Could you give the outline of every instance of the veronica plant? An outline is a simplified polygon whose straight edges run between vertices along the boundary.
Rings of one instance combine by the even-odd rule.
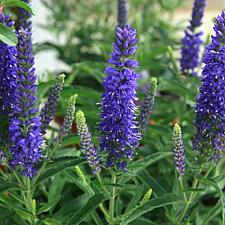
[[[172,134],[164,127],[157,124],[159,119],[154,120],[155,125],[147,129],[155,100],[159,103],[159,98],[155,99],[158,85],[157,78],[151,78],[149,90],[139,108],[140,101],[137,97],[139,63],[134,59],[137,46],[137,31],[121,19],[116,29],[113,50],[105,70],[106,76],[103,81],[104,91],[102,95],[100,121],[96,129],[87,126],[92,113],[87,106],[85,114],[79,108],[89,100],[80,87],[67,87],[70,83],[64,75],[59,75],[54,83],[50,81],[38,86],[34,65],[34,58],[32,50],[31,29],[20,27],[16,33],[18,40],[17,46],[13,47],[1,41],[0,60],[0,96],[1,116],[5,122],[1,129],[2,134],[0,153],[0,218],[3,224],[36,225],[74,225],[83,224],[87,225],[170,224],[176,225],[207,224],[211,221],[224,225],[223,176],[218,176],[222,163],[215,160],[221,158],[224,145],[224,111],[223,44],[225,15],[224,11],[216,20],[215,30],[216,35],[212,37],[212,42],[206,49],[200,89],[196,107],[196,122],[197,132],[193,151],[186,133],[188,120],[180,122],[184,131],[183,135],[177,119],[167,122],[174,126]],[[171,139],[164,147],[162,139],[153,139],[159,147],[156,152],[140,141],[146,130],[156,133],[170,134]],[[55,113],[63,113],[58,104],[64,105],[65,97],[68,98],[66,112],[60,127],[56,126]],[[204,202],[208,195],[213,195],[217,202],[207,213],[203,213],[209,206],[205,207]],[[1,23],[9,28],[14,25],[9,16],[0,13]],[[158,96],[169,95],[160,87],[162,79],[159,79],[159,89]],[[192,27],[197,27],[202,21],[193,19],[190,23]],[[171,95],[167,99],[176,101],[177,95]],[[124,7],[125,1],[120,1],[119,10]],[[162,170],[172,176],[163,176]],[[76,93],[76,88],[80,90],[80,98]],[[202,16],[202,11],[198,8],[198,15]],[[46,100],[37,98],[45,95]],[[192,18],[196,18],[195,10]],[[79,109],[76,112],[76,102]],[[48,126],[52,121],[54,126]],[[168,153],[165,148],[171,148]],[[41,101],[41,107],[37,104]],[[155,167],[149,167],[156,163]]]

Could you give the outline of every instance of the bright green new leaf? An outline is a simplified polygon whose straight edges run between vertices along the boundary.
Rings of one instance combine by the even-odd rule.
[[[4,0],[1,4],[6,7],[17,7],[22,8],[32,14],[33,14],[33,12],[30,6],[26,3],[20,0]]]
[[[18,40],[17,39],[15,32],[8,27],[1,23],[0,24],[0,41],[1,41],[6,44],[11,46],[15,46],[16,45]]]

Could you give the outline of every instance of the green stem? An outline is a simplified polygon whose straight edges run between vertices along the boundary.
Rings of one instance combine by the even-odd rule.
[[[33,208],[33,193],[31,187],[30,180],[27,176],[26,181],[27,191],[26,195],[27,209],[28,211],[32,213],[32,216],[30,220],[31,224],[31,225],[35,225],[36,223],[36,217],[35,213],[36,214],[34,209]]]
[[[105,187],[101,177],[100,173],[97,173],[96,175],[97,179],[99,182],[103,190],[106,194],[110,194],[106,187]]]
[[[76,166],[75,169],[76,172],[79,178],[80,178],[87,188],[88,191],[89,189],[89,193],[93,195],[94,193],[95,195],[95,193],[91,187],[88,183],[85,176],[79,166]],[[103,204],[102,203],[99,205],[99,209],[101,210],[105,217],[108,222],[109,219],[109,215],[105,208]]]
[[[194,199],[197,194],[197,192],[192,191],[190,194],[189,198],[187,199],[185,208],[184,209],[180,215],[178,219],[178,223],[181,224],[182,221],[186,214],[188,210],[190,205]],[[201,174],[202,170],[202,167],[200,167],[197,173],[197,175],[194,179],[192,186],[192,189],[196,189],[198,185],[198,180],[199,182],[198,178]],[[210,167],[207,172],[203,177],[207,177],[211,171],[214,167],[214,165]]]
[[[112,177],[112,184],[113,186],[112,187],[110,200],[109,205],[109,225],[114,225],[114,213],[115,203],[116,187],[115,188],[114,184],[116,184],[116,174],[112,171],[111,175]]]
[[[178,178],[180,186],[181,191],[182,191],[185,202],[187,202],[187,198],[186,194],[184,190],[183,178],[181,174],[179,174],[179,178]]]
[[[187,212],[191,203],[192,203],[193,198],[194,200],[195,192],[192,191],[189,197],[186,202],[186,205],[180,216],[178,220],[178,222],[180,225]],[[192,187],[192,189],[195,189],[197,187],[198,183],[198,179],[196,178],[195,177]]]
[[[47,164],[49,159],[51,159],[51,158],[54,154],[57,148],[60,144],[62,140],[62,137],[58,138],[60,139],[56,139],[56,141],[53,146],[51,150],[50,147],[47,149],[47,153],[48,151],[49,153],[44,161],[44,162],[39,170],[37,174],[34,178],[33,183],[33,185],[35,185],[38,179],[42,173]]]

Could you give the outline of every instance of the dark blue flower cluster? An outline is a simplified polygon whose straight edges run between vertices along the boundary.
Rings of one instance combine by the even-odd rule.
[[[138,62],[129,58],[136,52],[137,45],[136,30],[131,28],[129,24],[123,27],[116,27],[116,39],[113,51],[109,60],[111,66],[107,67],[105,71],[108,76],[105,78],[103,83],[105,91],[102,97],[102,107],[100,127],[101,134],[100,143],[101,149],[105,150],[108,154],[107,163],[110,168],[116,164],[117,164],[118,168],[126,169],[127,159],[133,159],[134,148],[138,146],[140,137],[138,126],[136,119],[136,112],[137,108],[135,104],[137,80],[138,76],[134,69],[134,68],[138,67]]]
[[[180,63],[181,71],[185,74],[189,74],[196,75],[196,68],[199,66],[200,62],[200,46],[201,46],[203,42],[202,43],[201,37],[203,33],[201,32],[196,32],[195,30],[202,24],[202,20],[206,4],[206,0],[195,0],[193,7],[192,16],[192,18],[189,25],[185,31],[185,33],[184,37],[181,41],[181,56]]]
[[[17,72],[16,53],[17,55],[16,47],[12,46],[9,46],[5,44],[0,42],[0,103],[1,101],[0,108],[0,114],[8,114],[11,107],[12,107],[12,103],[11,103],[13,98],[15,86],[15,81]],[[2,13],[0,13],[0,22],[8,26],[8,27],[12,27],[14,24],[14,22],[10,20],[10,15],[5,15]]]
[[[38,108],[36,107],[37,97],[37,77],[35,73],[34,64],[34,58],[32,52],[31,37],[31,33],[27,30],[22,29],[18,31],[18,43],[17,48],[18,54],[17,58],[18,64],[18,72],[16,81],[15,98],[13,99],[14,103],[14,106],[10,115],[11,119],[10,120],[9,132],[10,132],[11,145],[10,150],[12,155],[12,159],[9,164],[14,168],[15,166],[19,166],[23,172],[23,176],[24,175],[31,177],[35,176],[37,171],[35,165],[40,159],[42,155],[41,150],[43,142],[42,136],[40,131],[41,125],[41,118],[36,115]]]
[[[196,111],[197,111],[196,120],[197,133],[194,144],[194,148],[201,153],[203,153],[209,149],[213,150],[213,155],[210,157],[217,158],[222,154],[225,149],[225,66],[224,68],[225,60],[225,48],[224,44],[225,24],[225,12],[223,11],[221,15],[216,18],[216,22],[214,27],[215,35],[216,36],[212,36],[212,42],[207,46],[203,60],[205,64],[202,74],[200,92],[197,100]]]

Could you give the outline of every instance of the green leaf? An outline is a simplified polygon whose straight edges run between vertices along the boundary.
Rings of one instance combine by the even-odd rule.
[[[133,169],[137,172],[142,170],[147,167],[159,160],[164,158],[172,156],[172,152],[158,152],[143,158],[143,159],[138,160],[129,165],[128,169]]]
[[[22,207],[17,204],[14,203],[16,202],[11,202],[10,199],[5,196],[1,195],[3,196],[0,196],[0,201],[6,205],[13,210],[21,217],[29,221],[29,220],[32,216],[31,212],[30,212],[26,209]]]
[[[58,219],[59,220],[64,224],[65,224],[65,221],[70,217],[72,213],[76,212],[80,209],[85,206],[88,201],[90,197],[90,195],[85,193],[85,194],[79,196],[75,198],[71,198],[71,199],[66,201],[66,205],[65,203],[63,207],[62,207],[55,213],[54,218]]]
[[[219,201],[206,215],[203,221],[202,225],[208,225],[210,221],[218,215],[221,211],[221,205]]]
[[[15,32],[8,27],[1,23],[0,24],[0,40],[4,43],[11,46],[16,46],[18,40],[17,39]]]
[[[60,195],[58,196],[57,196],[51,201],[46,204],[39,209],[38,208],[37,215],[38,215],[44,212],[47,212],[53,208],[59,201],[61,197]]]
[[[130,211],[135,207],[136,207],[141,198],[143,194],[144,189],[144,185],[142,184],[143,185],[139,185],[136,192],[135,193],[132,199],[128,205],[125,211],[125,213]]]
[[[158,225],[158,224],[153,222],[148,219],[142,218],[140,218],[136,220],[131,222],[130,225],[138,225],[136,224],[145,225]]]
[[[154,195],[159,196],[163,195],[164,194],[167,192],[161,184],[149,174],[149,173],[146,169],[144,170],[139,173],[138,174],[138,178],[144,182],[147,186],[152,188],[154,193]]]
[[[87,216],[91,215],[91,214],[99,205],[100,204],[106,199],[105,195],[102,193],[98,193],[88,200],[87,204],[77,212],[67,221],[66,225],[77,225],[81,223]]]
[[[157,208],[172,204],[177,202],[177,196],[172,194],[166,194],[161,197],[160,197],[153,199],[146,203],[140,206],[135,209],[123,219],[123,221],[119,224],[122,225],[126,225],[138,218],[144,214]]]
[[[195,92],[194,94],[193,90],[189,89],[184,85],[181,84],[183,83],[176,81],[178,80],[164,79],[162,80],[161,80],[160,84],[159,88],[160,86],[160,91],[169,91],[173,92],[177,94],[190,96],[194,96]]]
[[[15,188],[15,184],[6,182],[2,183],[0,183],[0,193],[6,191],[10,189]]]
[[[104,225],[100,217],[97,212],[94,211],[92,214],[92,216],[96,224],[97,225]]]
[[[54,86],[55,82],[55,80],[49,80],[51,81],[43,82],[39,83],[38,86],[38,97],[39,99],[43,99],[46,94],[49,90],[50,89]]]
[[[220,196],[220,206],[222,213],[222,219],[224,225],[225,217],[225,196],[222,189],[221,188],[215,180],[211,178],[204,178],[206,179],[201,179],[205,182],[213,186],[216,190]]]
[[[55,219],[49,218],[48,218],[43,221],[45,225],[62,225],[62,223]]]
[[[69,145],[79,144],[80,142],[79,136],[74,135],[70,135],[66,137],[65,137],[62,142],[62,147],[65,147]]]
[[[53,158],[53,162],[49,163],[46,167],[45,173],[41,175],[37,181],[37,183],[39,183],[44,180],[50,178],[50,177],[62,172],[67,169],[74,167],[82,163],[83,161],[82,159],[75,157],[62,157],[54,159]]]
[[[10,6],[15,7],[15,6],[21,8],[22,8],[29,12],[29,13],[33,14],[33,12],[30,6],[26,3],[20,0],[7,0],[3,1],[2,5],[4,5],[6,7],[12,7]]]

